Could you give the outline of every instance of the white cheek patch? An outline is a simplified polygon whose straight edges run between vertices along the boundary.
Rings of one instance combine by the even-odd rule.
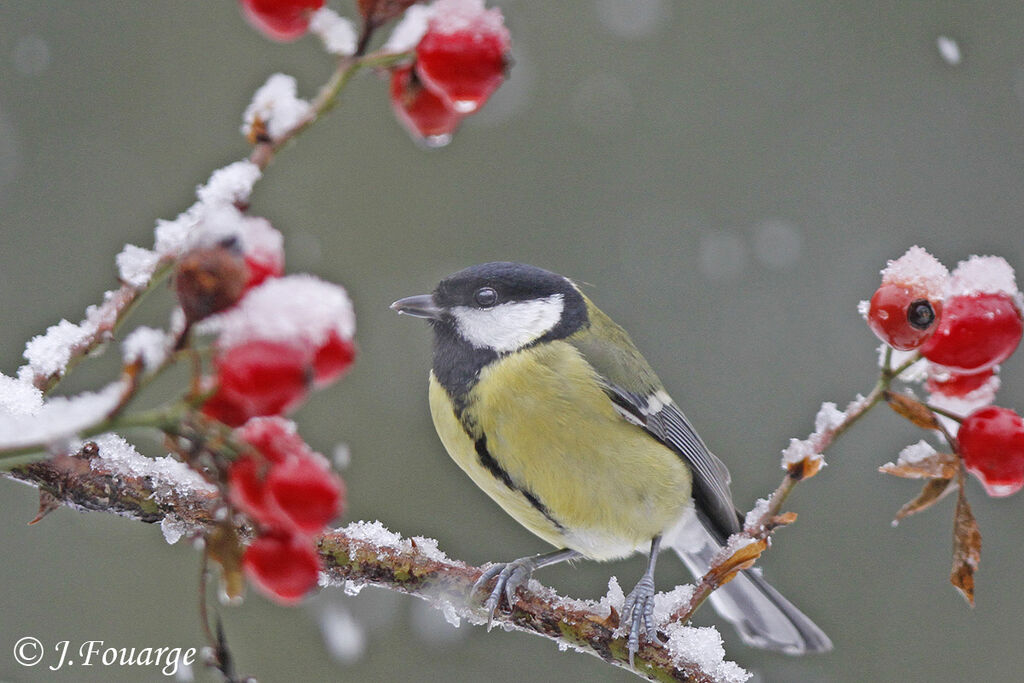
[[[461,306],[453,308],[451,312],[457,322],[459,332],[475,348],[490,348],[500,353],[514,351],[536,340],[555,327],[560,320],[564,305],[563,295],[559,293],[540,299],[504,303],[485,310]]]

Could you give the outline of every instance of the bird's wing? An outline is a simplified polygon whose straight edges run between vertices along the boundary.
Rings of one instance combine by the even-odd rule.
[[[590,321],[601,328],[600,333],[575,336],[568,339],[595,370],[600,377],[606,392],[623,418],[641,427],[685,460],[693,474],[692,492],[698,517],[719,544],[724,544],[728,536],[741,530],[741,522],[729,490],[730,474],[724,463],[711,453],[685,416],[665,391],[657,377],[624,330],[604,314]]]

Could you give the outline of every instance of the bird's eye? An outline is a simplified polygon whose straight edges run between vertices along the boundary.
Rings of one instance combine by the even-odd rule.
[[[498,294],[492,287],[482,287],[475,292],[474,297],[476,303],[483,308],[487,308],[496,304],[498,300]]]
[[[907,309],[907,318],[910,325],[919,330],[925,330],[935,321],[935,311],[929,302],[923,298],[912,302]]]

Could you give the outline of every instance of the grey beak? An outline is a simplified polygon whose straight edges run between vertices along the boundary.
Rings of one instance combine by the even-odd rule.
[[[420,318],[433,319],[439,319],[443,310],[434,303],[433,295],[419,295],[403,298],[391,304],[390,308],[398,313]]]

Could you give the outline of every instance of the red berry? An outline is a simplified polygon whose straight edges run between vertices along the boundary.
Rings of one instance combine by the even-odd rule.
[[[980,372],[971,374],[951,373],[930,374],[926,384],[928,392],[949,397],[962,398],[988,384],[995,374],[995,369],[991,368]]]
[[[455,111],[466,114],[476,111],[503,82],[510,48],[510,37],[499,9],[484,10],[483,0],[439,0],[433,5],[434,14],[429,21],[427,31],[416,48],[416,70],[422,81],[432,90],[447,100]]]
[[[266,493],[268,505],[278,510],[288,529],[299,533],[316,534],[322,532],[325,526],[340,514],[343,502],[344,488],[341,479],[328,468],[325,462],[311,455],[293,458],[282,464],[273,466],[266,480]]]
[[[462,115],[452,109],[444,99],[425,87],[413,70],[412,66],[409,65],[393,69],[391,75],[390,99],[393,111],[397,119],[414,139],[429,147],[441,147],[448,143],[462,120]]]
[[[918,285],[895,282],[883,283],[871,298],[867,320],[869,326],[878,338],[898,350],[909,350],[919,347],[937,329],[937,322],[942,312],[942,303],[937,300],[930,300],[927,291]]]
[[[280,277],[283,273],[283,262],[272,259],[263,254],[252,254],[245,257],[245,263],[248,269],[249,275],[245,285],[246,290],[250,289],[260,284],[265,280],[271,277]]]
[[[921,348],[922,355],[932,362],[954,370],[971,373],[985,371],[1007,359],[1017,347],[1024,331],[1021,315],[1012,296],[1004,292],[993,292],[955,296],[946,301],[940,322],[934,334]]]
[[[288,344],[257,340],[231,347],[215,358],[217,388],[214,395],[203,406],[204,413],[231,426],[239,426],[252,417],[284,414],[297,407],[308,396],[308,352]]]
[[[273,40],[282,41],[294,40],[305,34],[309,25],[311,13],[324,5],[325,0],[241,0],[242,8],[247,19],[254,27]]]
[[[989,406],[976,411],[964,420],[959,430],[957,437],[965,467],[980,479],[988,494],[994,497],[1009,496],[1024,487],[1024,421],[1015,411],[995,406]]]
[[[271,466],[270,462],[259,457],[247,454],[240,457],[231,464],[228,470],[228,490],[230,499],[233,505],[261,523],[266,523],[268,516],[265,511],[265,479]]]
[[[314,385],[318,388],[325,386],[338,379],[352,365],[356,353],[355,346],[351,340],[342,339],[336,330],[331,330],[327,340],[316,350],[313,361]]]
[[[235,432],[235,436],[240,440],[250,445],[262,456],[273,463],[281,463],[290,457],[306,455],[312,451],[298,434],[294,422],[280,417],[261,417],[251,419]]]
[[[275,534],[260,537],[247,547],[242,558],[242,566],[252,582],[266,595],[280,604],[287,605],[298,603],[317,583],[320,566],[319,558],[312,543],[305,537]]]

